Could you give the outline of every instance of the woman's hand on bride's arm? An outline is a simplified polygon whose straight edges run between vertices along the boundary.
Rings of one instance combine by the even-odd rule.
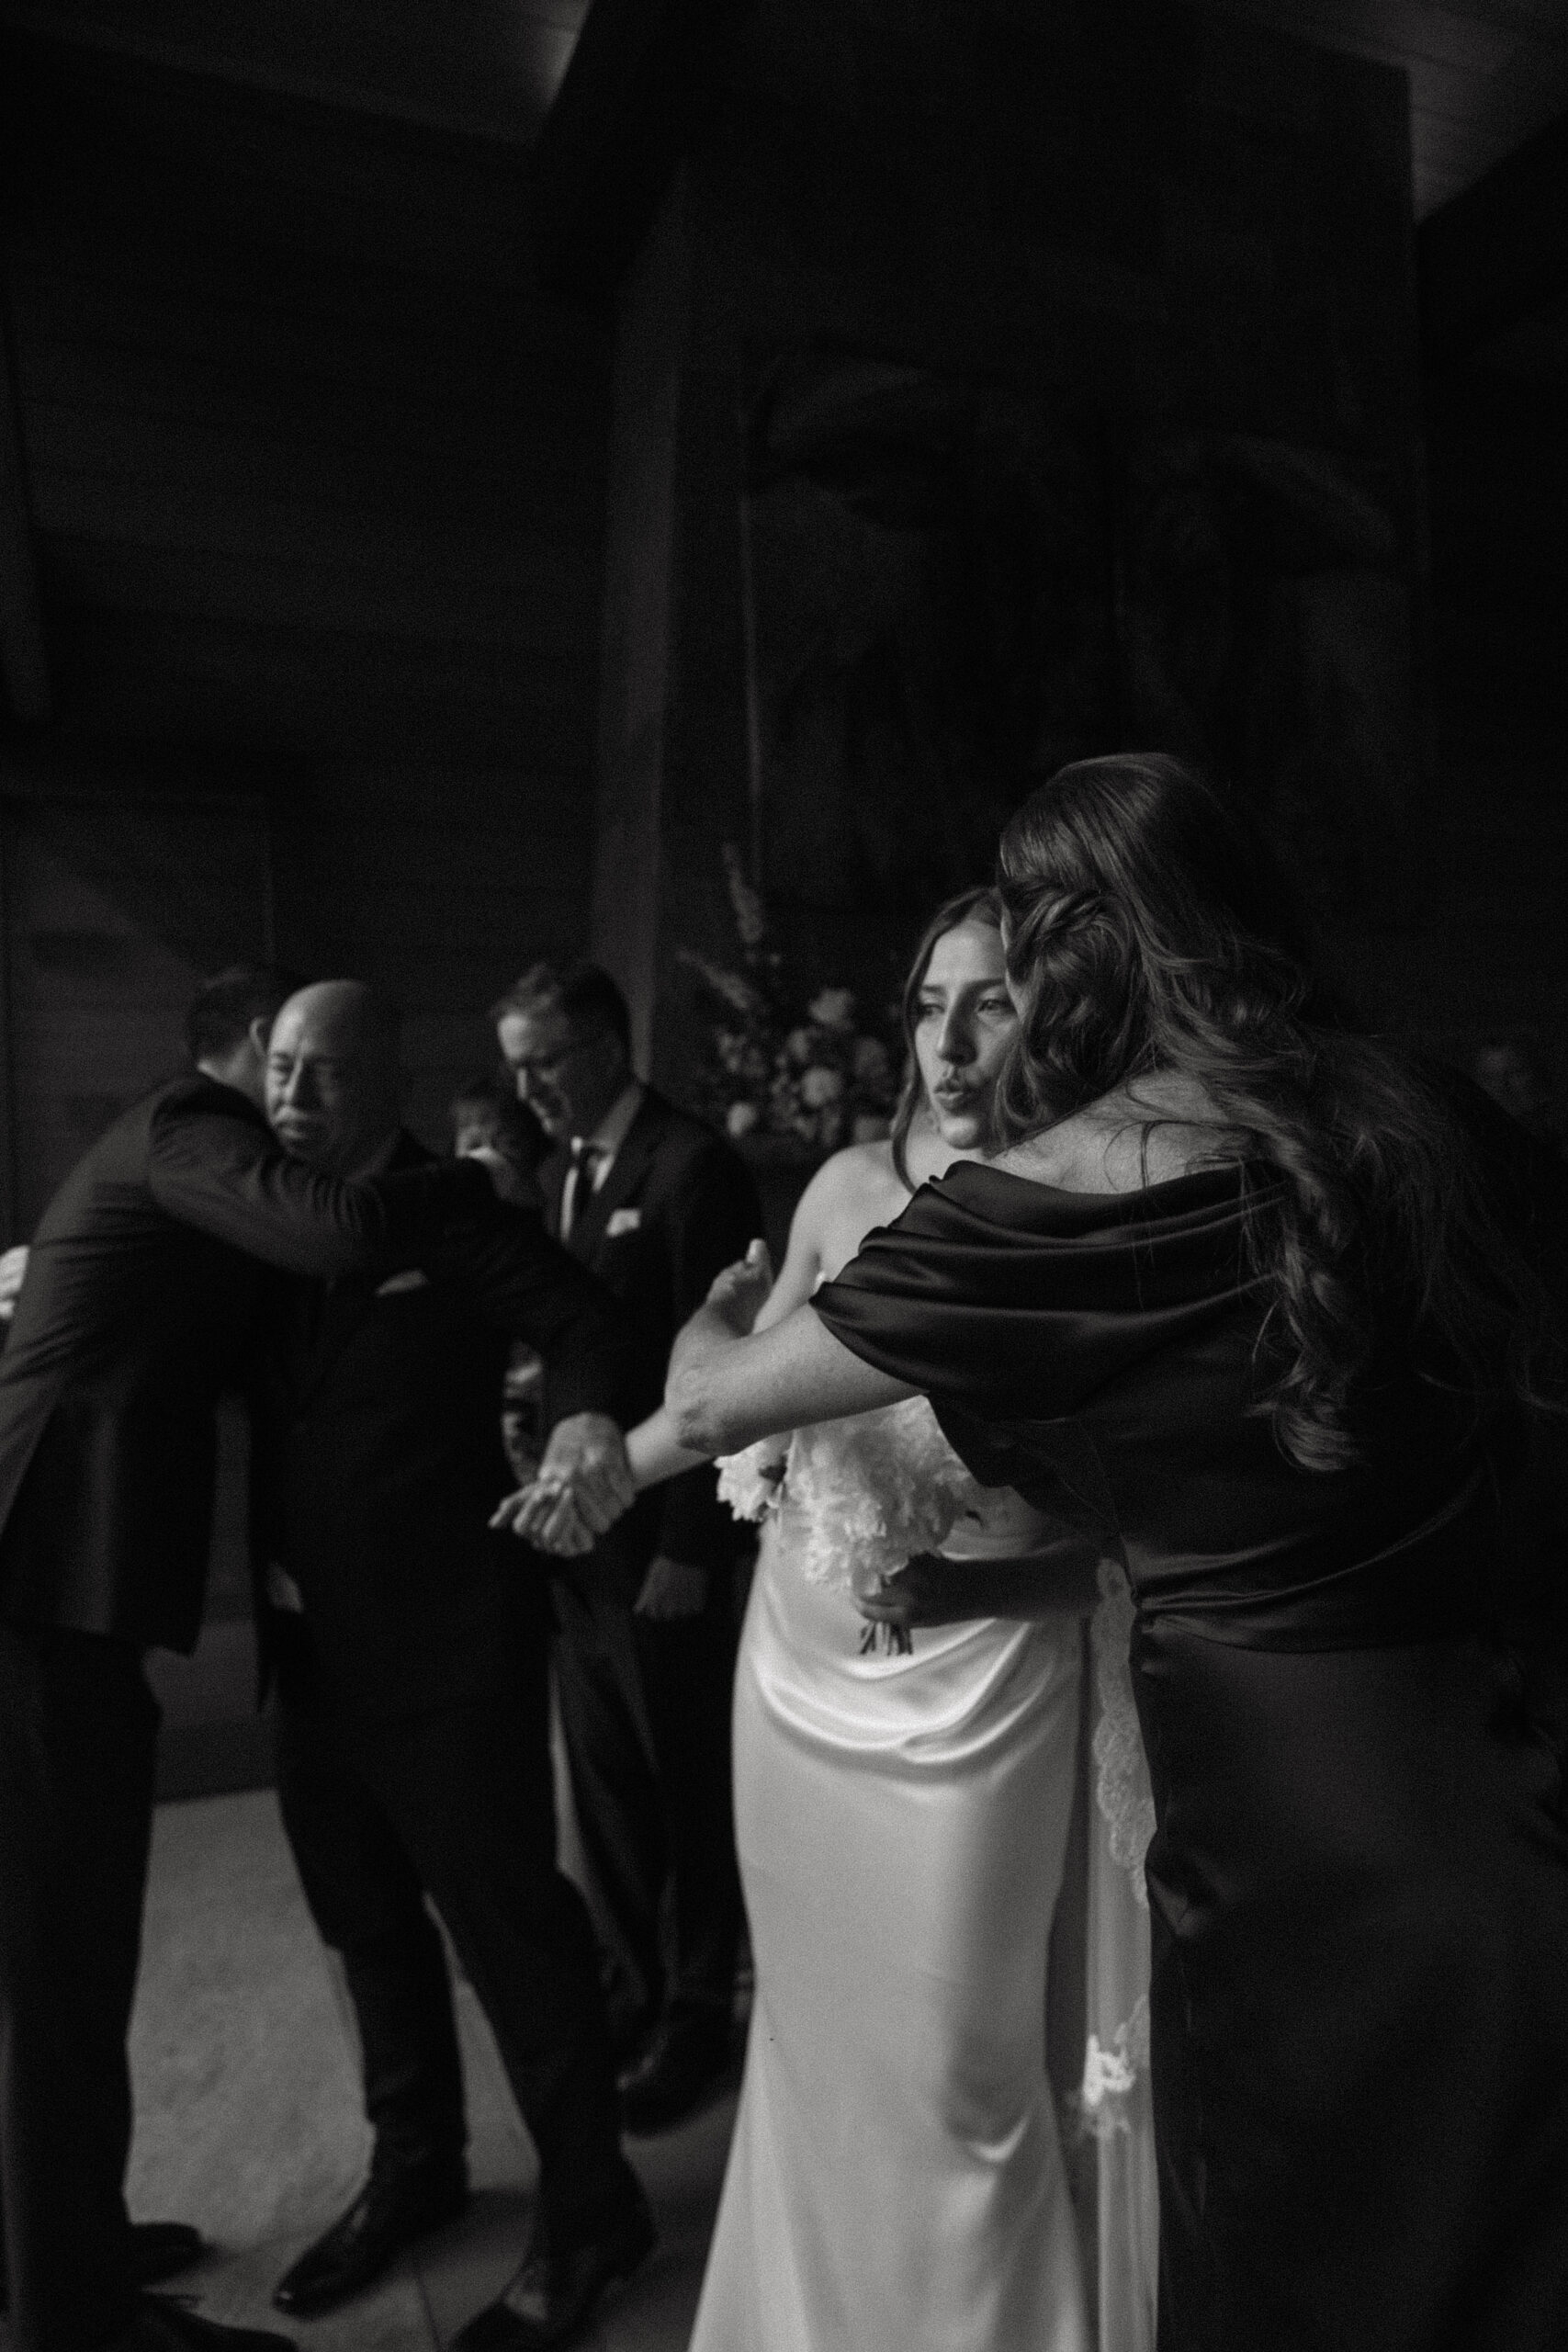
[[[950,1558],[935,1554],[919,1554],[873,1592],[856,1598],[856,1607],[868,1620],[901,1630],[994,1618],[1043,1620],[1055,1617],[1080,1618],[1097,1604],[1099,1554],[1090,1544],[1073,1539],[1037,1553],[1011,1558]]]

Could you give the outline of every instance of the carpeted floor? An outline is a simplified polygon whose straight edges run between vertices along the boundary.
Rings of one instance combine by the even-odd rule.
[[[353,2030],[340,1986],[305,1911],[272,1795],[262,1792],[165,1804],[157,1815],[140,1991],[131,2043],[138,2122],[128,2188],[133,2217],[186,2219],[203,2229],[214,2250],[180,2285],[209,2317],[282,2326],[267,2302],[273,2285],[298,2252],[333,2218],[359,2184],[368,2140],[360,2116]],[[288,2324],[307,2352],[433,2352],[503,2285],[523,2251],[535,2164],[484,2020],[468,1987],[457,1987],[468,2099],[474,2203],[463,2221],[421,2245],[367,2297],[316,2323]],[[593,2352],[684,2352],[734,2113],[731,2097],[673,2134],[631,2146],[660,2222],[660,2247],[637,2278],[609,2301],[586,2343]]]

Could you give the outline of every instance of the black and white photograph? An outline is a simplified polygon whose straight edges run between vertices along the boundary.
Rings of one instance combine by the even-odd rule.
[[[1568,2346],[1568,6],[1563,0],[0,0],[0,2352],[1563,2352]]]

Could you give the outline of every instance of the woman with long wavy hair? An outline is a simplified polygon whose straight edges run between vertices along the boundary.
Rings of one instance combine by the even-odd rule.
[[[851,1414],[924,1393],[968,1468],[1115,1547],[1133,1592],[1132,1665],[1158,1819],[1145,1864],[1154,1927],[1151,2047],[1161,2187],[1161,2352],[1550,2352],[1568,2327],[1568,1838],[1551,1693],[1510,1637],[1529,1600],[1508,1498],[1537,1413],[1561,1377],[1520,1136],[1496,1141],[1478,1104],[1348,1023],[1314,986],[1278,876],[1245,816],[1175,759],[1128,755],[1075,763],[1032,795],[1003,834],[999,883],[1020,1034],[1003,1089],[1006,1148],[928,1186],[805,1309],[750,1337],[762,1274],[752,1263],[724,1277],[675,1350],[668,1401],[686,1443],[730,1448],[812,1412]],[[962,1606],[957,1571],[919,1558],[862,1605],[894,1625],[946,1618]]]

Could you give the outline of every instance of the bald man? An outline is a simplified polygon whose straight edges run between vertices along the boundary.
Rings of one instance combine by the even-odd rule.
[[[541,2165],[529,2259],[480,2330],[497,2351],[570,2342],[610,2278],[634,2268],[653,2241],[646,2200],[620,2150],[617,2096],[593,1936],[581,1897],[557,1869],[547,1714],[547,1587],[489,1521],[511,1483],[500,1432],[510,1346],[526,1340],[545,1360],[548,1460],[586,1464],[604,1526],[631,1495],[618,1431],[604,1414],[624,1378],[621,1318],[607,1293],[547,1235],[538,1213],[518,1211],[502,1227],[450,1234],[413,1277],[293,1285],[276,1337],[261,1455],[276,1670],[278,1785],[285,1822],[319,1932],[340,1955],[357,2017],[373,2158],[362,2192],[278,2284],[278,2307],[309,2317],[360,2293],[410,2242],[459,2211],[467,2190],[462,2086],[446,1955],[424,1903],[431,1896],[488,2017]],[[345,1176],[415,1170],[430,1158],[400,1125],[395,1023],[364,989],[334,982],[293,998],[274,1024],[267,1062],[268,1114],[286,1147],[315,1168]]]
[[[402,1267],[453,1212],[492,1200],[478,1170],[425,1170],[356,1186],[288,1160],[264,1120],[262,1045],[289,983],[266,967],[234,967],[201,989],[186,1017],[191,1069],[129,1109],[71,1171],[39,1219],[0,1366],[0,2295],[17,2352],[265,2352],[282,2339],[229,2328],[138,2290],[164,2267],[159,2243],[180,2233],[131,2230],[122,2197],[132,2117],[125,2044],[133,1995],[151,1819],[157,1713],[141,1665],[147,1648],[192,1649],[201,1621],[210,1540],[217,1398],[240,1379],[268,1266],[321,1276]]]

